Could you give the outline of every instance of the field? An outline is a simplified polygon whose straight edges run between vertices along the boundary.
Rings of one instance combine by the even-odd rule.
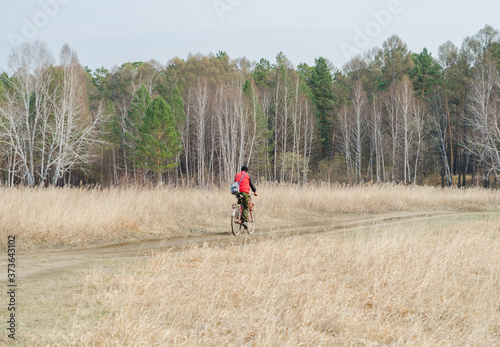
[[[229,235],[228,216],[232,199],[225,190],[191,190],[170,188],[93,190],[61,189],[46,190],[6,189],[2,190],[0,217],[4,244],[8,234],[18,236],[19,290],[18,345],[94,345],[111,346],[134,345],[248,345],[263,346],[328,345],[365,346],[388,345],[432,346],[441,345],[494,346],[500,345],[500,193],[476,188],[468,190],[391,186],[335,187],[291,186],[262,186],[255,200],[260,229],[251,237]],[[8,341],[4,332],[0,341]]]
[[[23,241],[19,244],[25,249],[67,246],[83,246],[180,235],[200,235],[228,230],[228,215],[234,198],[228,193],[228,189],[199,190],[179,189],[165,187],[154,189],[139,188],[98,190],[86,189],[0,189],[0,232],[5,235],[14,234]],[[254,198],[261,227],[278,228],[306,225],[325,220],[331,223],[353,214],[357,217],[364,215],[402,211],[478,211],[491,209],[496,210],[500,203],[500,192],[481,189],[461,190],[457,189],[443,190],[431,187],[386,186],[357,187],[337,186],[330,187],[304,186],[259,186],[261,196]]]

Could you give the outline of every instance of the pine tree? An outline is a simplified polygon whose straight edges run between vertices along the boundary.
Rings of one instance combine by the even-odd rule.
[[[116,184],[119,180],[118,174],[119,162],[119,155],[120,147],[122,136],[122,130],[118,116],[113,103],[111,100],[108,100],[106,106],[106,114],[109,120],[105,125],[103,131],[104,139],[106,144],[103,149],[110,152],[109,154],[111,159],[110,169],[112,173],[113,181]]]
[[[271,83],[269,75],[270,72],[273,67],[267,59],[262,58],[255,66],[254,70],[253,75],[254,80],[257,84],[270,85]]]
[[[1,75],[0,73],[0,100],[5,93],[6,93],[6,89],[8,85],[9,81],[9,77],[4,71]]]
[[[332,77],[327,63],[324,58],[321,57],[315,60],[316,65],[312,73],[310,86],[314,103],[316,107],[318,125],[319,137],[320,156],[323,158],[327,157],[331,151],[334,133],[333,126],[333,107],[334,107],[332,91]]]
[[[433,58],[425,47],[420,54],[412,53],[412,57],[414,64],[414,68],[408,72],[413,82],[416,91],[418,91],[420,95],[424,96],[433,92],[434,88],[442,84],[442,68]]]
[[[118,147],[120,143],[121,133],[120,124],[116,110],[114,105],[112,101],[108,100],[106,104],[106,114],[109,118],[109,120],[106,124],[105,129],[105,133],[104,131],[106,141],[112,145]]]
[[[169,104],[171,108],[173,117],[175,121],[176,126],[176,130],[178,131],[183,148],[186,146],[187,140],[188,135],[186,129],[186,123],[187,119],[184,107],[184,102],[177,87],[175,87],[170,97]],[[175,163],[179,164],[180,162],[181,151],[179,151],[175,159]],[[176,173],[176,181],[179,177],[179,172],[182,178],[182,168]]]
[[[387,90],[401,79],[403,75],[408,73],[413,67],[413,61],[410,52],[409,52],[406,44],[397,35],[393,35],[383,43],[383,49],[380,53],[379,60],[380,58],[382,64],[381,69],[381,73],[379,83],[379,89],[385,91]]]
[[[150,170],[157,175],[160,182],[163,173],[176,166],[175,159],[181,148],[179,134],[176,129],[176,125],[171,108],[161,96],[157,96],[151,103],[147,110],[141,126],[139,128],[140,137],[137,141],[137,153],[143,169]]]
[[[173,118],[175,119],[176,124],[176,128],[177,130],[181,130],[184,126],[186,121],[186,114],[184,108],[184,102],[177,87],[175,87],[170,98],[170,100],[169,104],[171,108]]]
[[[140,159],[137,154],[136,145],[139,141],[141,135],[139,130],[141,127],[146,114],[146,111],[150,104],[150,95],[145,86],[143,84],[136,92],[130,106],[130,109],[124,121],[125,129],[124,137],[125,147],[127,154],[127,158],[140,167]]]
[[[4,84],[3,83],[1,79],[0,81],[0,101],[3,97],[3,95],[5,92]]]

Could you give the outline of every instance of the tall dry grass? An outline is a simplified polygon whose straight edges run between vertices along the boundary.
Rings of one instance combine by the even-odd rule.
[[[271,241],[226,249],[194,247],[181,254],[157,254],[144,266],[130,272],[111,275],[97,270],[88,273],[84,291],[76,301],[101,317],[97,325],[83,330],[75,329],[72,335],[53,342],[66,344],[118,346],[127,345],[192,345],[215,346],[229,345],[280,346],[315,345],[369,346],[390,345],[431,346],[500,346],[500,219],[481,222],[471,222],[431,231],[409,226],[397,226],[390,230],[363,232],[351,235],[310,237]],[[74,320],[82,324],[77,315]]]
[[[226,188],[209,190],[164,187],[152,189],[133,188],[97,190],[75,189],[50,189],[0,188],[0,234],[17,234],[23,247],[44,245],[78,245],[98,242],[162,236],[182,233],[211,232],[227,231],[230,207],[234,200]],[[476,210],[492,208],[497,209],[500,202],[500,192],[481,189],[443,189],[427,187],[375,186],[348,187],[344,186],[264,186],[259,187],[260,196],[255,198],[259,226],[271,228],[280,225],[290,226],[305,222],[314,217],[329,217],[341,213],[374,213],[413,210]],[[2,236],[0,243],[7,239]]]

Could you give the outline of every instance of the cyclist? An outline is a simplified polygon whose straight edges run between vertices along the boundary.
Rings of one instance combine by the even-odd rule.
[[[251,177],[248,172],[248,166],[242,166],[241,171],[235,177],[235,182],[239,182],[241,179],[239,199],[238,203],[242,204],[243,209],[243,213],[241,217],[242,223],[245,229],[248,229],[248,225],[247,223],[249,219],[248,217],[249,213],[249,197],[250,189],[253,191],[255,196],[258,196],[256,189]],[[243,175],[246,175],[242,178],[242,177]]]

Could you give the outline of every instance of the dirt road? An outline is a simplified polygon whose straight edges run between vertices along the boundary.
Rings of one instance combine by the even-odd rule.
[[[19,282],[33,281],[48,278],[53,279],[64,274],[78,273],[92,265],[107,260],[146,257],[156,252],[161,252],[167,249],[179,250],[190,244],[216,244],[220,246],[257,242],[271,238],[277,238],[308,234],[323,233],[337,233],[350,232],[375,227],[381,228],[400,223],[414,223],[433,219],[448,218],[469,215],[478,215],[476,213],[429,212],[424,213],[391,213],[358,218],[354,215],[351,220],[346,220],[339,222],[332,218],[316,221],[307,226],[280,228],[258,228],[253,235],[241,234],[237,238],[228,232],[191,237],[176,237],[129,243],[114,244],[105,246],[89,248],[62,250],[49,250],[18,254],[17,277]],[[0,283],[6,283],[6,276],[0,279]]]

